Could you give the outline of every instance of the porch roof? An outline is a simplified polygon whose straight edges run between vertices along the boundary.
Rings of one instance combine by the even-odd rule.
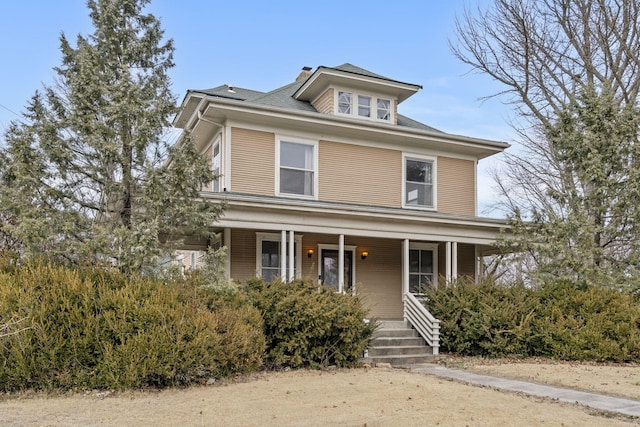
[[[447,241],[485,245],[490,249],[501,232],[508,228],[506,221],[498,219],[446,214],[435,212],[407,209],[305,200],[276,197],[269,197],[226,192],[222,193],[203,192],[202,196],[207,199],[225,201],[227,205],[222,217],[214,225],[218,227],[244,228],[279,231],[284,229],[302,233],[319,233],[428,241]]]

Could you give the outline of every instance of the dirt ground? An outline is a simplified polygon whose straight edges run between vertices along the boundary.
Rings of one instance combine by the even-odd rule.
[[[273,372],[256,374],[232,381],[220,381],[210,386],[154,391],[114,393],[108,392],[93,392],[55,396],[30,393],[0,397],[0,424],[4,426],[311,426],[502,426],[525,425],[566,426],[638,425],[639,420],[612,416],[574,405],[466,385],[400,369],[382,368],[347,370]],[[454,359],[442,358],[440,362],[450,367],[546,383],[578,387],[582,389],[639,399],[640,394],[640,366],[573,364],[544,361],[485,361],[478,359]]]

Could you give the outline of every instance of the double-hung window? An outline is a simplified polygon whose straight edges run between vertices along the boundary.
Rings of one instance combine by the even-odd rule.
[[[368,96],[358,95],[358,115],[362,117],[371,117],[371,97]]]
[[[416,157],[404,157],[404,205],[410,207],[417,207],[435,209],[435,160]]]
[[[256,246],[257,250],[256,257],[256,270],[259,276],[265,279],[265,281],[272,281],[281,276],[280,272],[281,264],[281,237],[279,234],[267,233],[256,233]],[[302,242],[302,235],[296,235],[294,243],[294,276],[298,278],[301,265],[300,249]],[[285,271],[284,278],[287,278],[289,274],[289,254],[287,254],[285,261]],[[288,251],[288,244],[285,252]]]
[[[212,192],[220,192],[221,168],[221,162],[220,139],[214,143],[213,147],[212,156],[212,171],[214,178],[212,185]]]
[[[414,294],[423,294],[428,287],[436,286],[437,280],[437,246],[432,244],[427,244],[415,243],[411,245],[409,252],[409,291]]]
[[[312,198],[316,198],[317,162],[317,145],[313,143],[294,142],[289,140],[279,140],[278,155],[279,162],[277,174],[278,176],[278,195],[292,195]]]

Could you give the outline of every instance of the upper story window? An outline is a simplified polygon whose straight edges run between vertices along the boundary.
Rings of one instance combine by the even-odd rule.
[[[338,91],[338,101],[337,110],[339,114],[354,116],[381,121],[391,121],[391,100],[386,98],[372,96],[372,95],[357,94],[352,92],[342,91]],[[354,106],[354,102],[358,103]]]
[[[352,114],[352,93],[339,91],[338,94],[338,112],[342,114]]]
[[[412,157],[404,157],[404,205],[408,207],[418,207],[431,209],[435,209],[435,160],[430,158]]]
[[[297,142],[285,140],[279,140],[278,155],[277,186],[279,195],[292,195],[315,198],[317,193],[316,189],[317,183],[317,144],[313,143]]]
[[[386,121],[390,120],[391,115],[390,104],[390,100],[386,99],[378,98],[377,103],[377,118],[380,120],[386,120]]]
[[[213,144],[212,157],[212,171],[214,178],[212,185],[212,192],[220,192],[221,166],[221,160],[220,141],[219,139]]]
[[[358,115],[362,117],[370,117],[371,115],[371,97],[368,96],[358,95]]]

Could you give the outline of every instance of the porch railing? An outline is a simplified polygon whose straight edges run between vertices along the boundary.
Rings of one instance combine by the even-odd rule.
[[[412,327],[416,329],[421,337],[424,338],[428,345],[432,347],[434,356],[439,354],[439,337],[440,321],[434,317],[414,295],[410,293],[404,293],[404,320],[408,322]]]

